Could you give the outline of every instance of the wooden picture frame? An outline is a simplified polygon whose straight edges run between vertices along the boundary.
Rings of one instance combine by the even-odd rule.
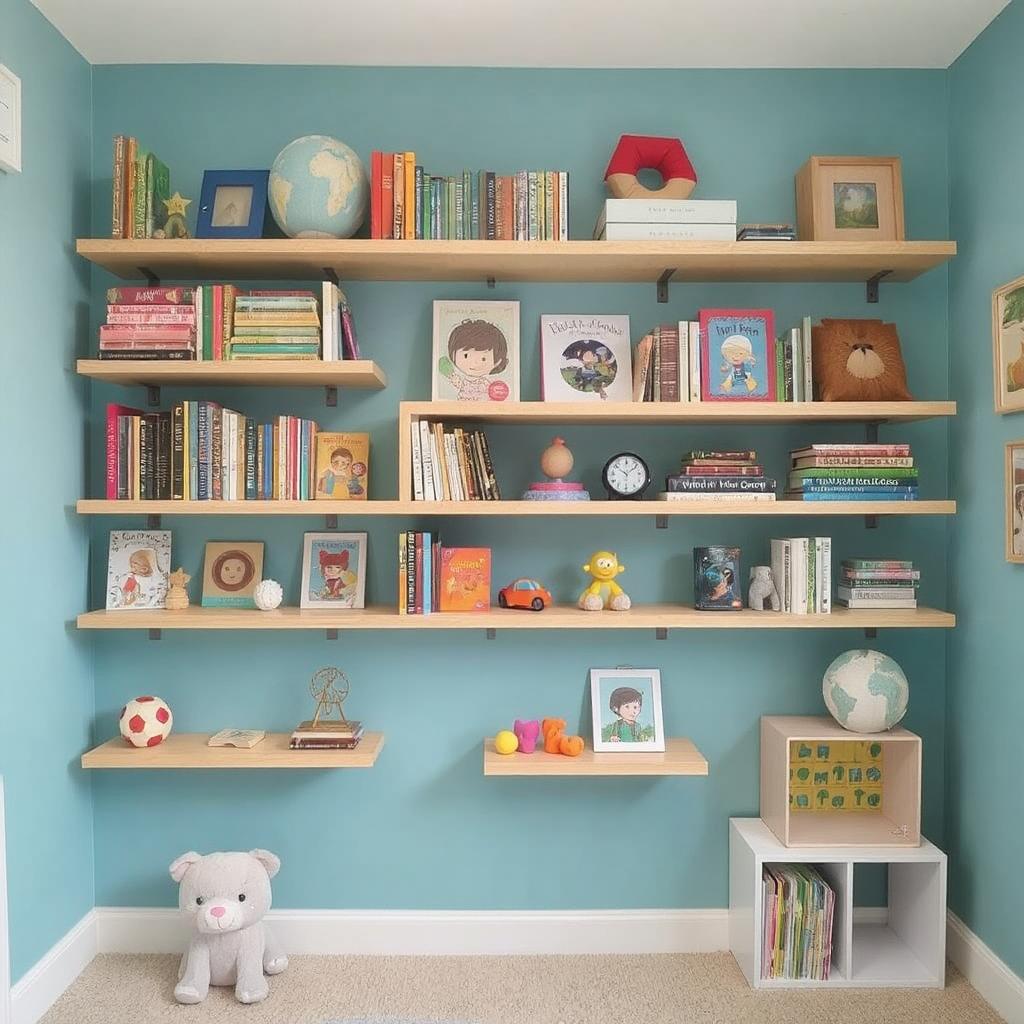
[[[10,173],[20,173],[22,169],[22,88],[20,78],[0,63],[0,170]]]
[[[593,748],[595,752],[612,753],[665,752],[665,737],[661,699],[661,677],[659,669],[616,668],[612,669],[590,669]],[[626,699],[626,705],[619,704],[620,711],[613,710],[612,704],[618,698]],[[629,706],[629,713],[623,713],[623,706]]]
[[[268,192],[269,170],[209,170],[204,172],[200,203],[197,219],[196,238],[217,238],[256,239],[262,237],[268,214]]]
[[[1015,279],[995,289],[992,294],[992,315],[994,394],[995,411],[1000,415],[1024,410],[1024,276]]]
[[[363,532],[308,532],[304,533],[300,608],[363,609],[365,605],[367,550],[367,534]]]
[[[257,608],[253,593],[263,577],[264,543],[260,541],[209,541],[205,544],[201,607]]]
[[[1008,563],[1024,564],[1024,440],[1008,442],[1005,447],[1005,556]]]
[[[898,157],[831,156],[811,156],[795,177],[798,238],[805,241],[902,241],[905,237],[901,161]]]

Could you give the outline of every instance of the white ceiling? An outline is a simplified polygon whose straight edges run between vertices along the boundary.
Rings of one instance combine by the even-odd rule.
[[[1009,1],[1006,0],[632,0],[247,0],[32,0],[45,15],[91,63],[221,63],[420,66],[677,68],[682,67],[888,67],[947,68]]]

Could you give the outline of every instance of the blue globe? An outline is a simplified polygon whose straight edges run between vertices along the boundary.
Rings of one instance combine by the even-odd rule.
[[[278,155],[272,165],[269,178],[269,203],[275,222],[289,238],[349,238],[358,231],[365,217],[369,194],[367,177],[358,155],[343,142],[325,135],[309,135],[291,142]]]
[[[908,681],[899,664],[886,654],[872,650],[860,649],[847,651],[840,655],[829,665],[824,674],[822,687],[824,701],[831,715],[844,729],[865,734],[889,730],[902,719],[907,710],[909,695]]]

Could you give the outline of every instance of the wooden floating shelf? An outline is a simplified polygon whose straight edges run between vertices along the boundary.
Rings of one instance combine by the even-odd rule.
[[[78,239],[77,253],[121,278],[273,280],[282,279],[322,279],[326,268],[345,280],[401,281],[604,282],[656,282],[667,274],[691,282],[733,281],[806,282],[865,282],[882,274],[886,282],[908,281],[950,260],[957,253],[955,241],[866,242],[612,242],[583,240],[558,242],[328,240],[310,239],[211,240],[207,239],[147,240]]]
[[[956,415],[956,403],[951,401],[919,402],[821,402],[779,403],[711,402],[703,403],[665,402],[649,403],[627,402],[513,402],[504,403],[447,401],[443,402],[401,402],[399,406],[400,421],[408,418],[483,423],[621,425],[673,425],[696,424],[729,425],[816,422],[908,422]]]
[[[685,738],[666,738],[666,750],[662,753],[647,752],[597,753],[588,747],[577,757],[549,754],[540,749],[531,754],[515,753],[507,755],[498,754],[494,748],[494,741],[493,737],[485,739],[483,746],[483,775],[488,776],[708,776],[708,762],[690,740]]]
[[[254,748],[210,747],[206,744],[211,734],[173,733],[154,748],[133,748],[119,736],[106,742],[82,755],[81,764],[84,769],[309,769],[368,768],[374,765],[384,745],[384,736],[380,733],[366,733],[354,750],[292,750],[288,747],[290,733],[269,733]]]
[[[407,629],[412,630],[457,629],[790,629],[952,628],[955,624],[954,614],[930,608],[865,610],[836,607],[831,614],[802,615],[748,610],[706,612],[683,605],[656,604],[636,607],[626,612],[585,612],[573,606],[554,606],[542,612],[495,608],[485,612],[437,613],[430,615],[400,615],[392,606],[345,610],[301,609],[287,606],[267,613],[259,610],[192,607],[182,611],[154,610],[98,610],[78,615],[77,628],[101,630],[153,629],[158,630],[286,630]]]
[[[295,360],[183,361],[156,360],[146,361],[117,361],[93,359],[83,359],[77,361],[77,373],[85,377],[125,386],[242,386],[265,387],[335,387],[357,389],[380,389],[386,386],[387,380],[383,370],[372,360],[330,361]]]
[[[889,501],[837,501],[823,502],[787,501],[763,502],[639,501],[539,502],[514,500],[501,501],[434,502],[390,500],[352,501],[185,501],[80,499],[76,505],[77,513],[87,515],[285,516],[316,516],[333,515],[350,518],[373,516],[457,516],[461,517],[542,516],[588,517],[765,516],[897,516],[952,515],[956,513],[956,502],[948,500]]]

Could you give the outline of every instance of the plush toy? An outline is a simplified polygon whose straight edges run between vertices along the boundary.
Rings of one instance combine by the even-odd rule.
[[[748,595],[748,608],[755,610],[764,610],[764,603],[767,598],[772,611],[779,611],[781,607],[781,601],[770,566],[763,565],[761,566],[752,566],[750,570],[750,585]]]
[[[812,356],[814,381],[821,401],[839,402],[844,401],[909,401],[913,398],[907,388],[906,373],[897,330],[894,324],[872,319],[824,319],[812,328]]]
[[[609,551],[596,551],[591,556],[589,562],[581,568],[591,575],[592,581],[579,597],[579,608],[589,611],[597,611],[607,608],[617,611],[628,610],[632,604],[630,598],[616,582],[615,577],[626,569],[619,562],[616,554]]]
[[[542,722],[542,729],[544,737],[544,749],[546,753],[559,754],[572,757],[577,756],[582,752],[584,745],[582,738],[578,736],[566,736],[564,731],[566,723],[564,719],[556,718],[545,718]]]
[[[272,941],[262,920],[271,905],[271,879],[280,869],[280,858],[265,850],[257,849],[249,852],[217,852],[205,856],[190,851],[177,858],[169,867],[171,878],[179,884],[179,908],[193,917],[193,933],[179,970],[179,981],[174,990],[175,999],[182,1004],[200,1003],[205,999],[210,985],[223,986],[235,985],[236,998],[243,1003],[256,1003],[266,998],[269,988],[264,975],[280,974],[287,967],[288,959]]]
[[[512,731],[506,730],[502,730],[497,733],[494,738],[494,744],[496,752],[503,755],[508,755],[516,752],[518,748],[518,740],[516,736]]]
[[[697,175],[681,141],[675,138],[629,135],[622,135],[606,169],[605,180],[609,193],[615,198],[656,199],[687,199],[696,186]],[[662,187],[652,190],[640,184],[637,176],[640,169],[655,169],[662,178]]]
[[[537,720],[524,721],[518,719],[514,721],[513,731],[518,740],[518,751],[524,753],[533,753],[541,730],[541,725]]]

